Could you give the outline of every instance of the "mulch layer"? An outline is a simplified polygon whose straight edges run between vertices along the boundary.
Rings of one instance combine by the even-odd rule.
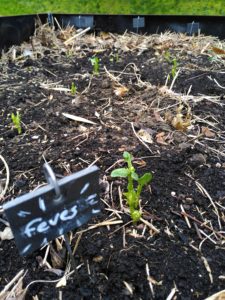
[[[196,37],[170,33],[143,36],[131,33],[120,35],[108,33],[87,33],[70,28],[54,31],[46,25],[38,27],[32,41],[11,48],[1,56],[0,65],[1,74],[0,85],[0,139],[1,163],[0,180],[1,204],[46,184],[42,169],[45,161],[49,162],[58,177],[66,176],[94,164],[100,168],[100,185],[101,213],[86,224],[69,234],[76,265],[75,271],[71,266],[62,237],[27,257],[20,257],[13,239],[0,238],[0,299],[165,299],[205,299],[209,296],[225,289],[225,109],[224,93],[225,87],[225,43],[214,37],[200,35]],[[109,176],[113,169],[125,166],[122,157],[124,151],[130,152],[134,158],[133,163],[139,175],[152,171],[153,180],[141,193],[142,220],[136,224],[132,223],[123,193],[126,189],[126,180]],[[13,125],[10,114],[19,112],[21,117],[22,134]],[[2,232],[9,226],[2,212],[0,226]],[[65,113],[86,119],[81,122],[67,118]],[[98,58],[99,62],[94,71],[93,58]]]

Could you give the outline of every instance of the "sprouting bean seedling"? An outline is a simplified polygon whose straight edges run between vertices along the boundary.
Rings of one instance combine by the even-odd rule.
[[[123,154],[123,158],[124,160],[127,164],[127,168],[120,168],[116,169],[111,172],[111,177],[118,177],[127,178],[128,183],[127,186],[127,192],[124,193],[124,197],[125,196],[130,210],[130,214],[133,221],[135,223],[140,220],[142,213],[141,214],[140,203],[140,195],[144,186],[148,184],[152,179],[152,174],[149,172],[140,177],[139,176],[136,172],[135,168],[132,164],[133,157],[130,153],[125,151]],[[135,188],[134,184],[134,180],[135,181],[137,182],[137,186]]]
[[[110,59],[109,58],[110,62],[114,62],[118,63],[119,61],[119,55],[117,51],[115,54],[111,54]]]
[[[177,72],[177,70],[178,64],[176,59],[175,57],[172,61],[172,65],[171,74],[173,78],[174,78]]]
[[[77,88],[75,84],[73,83],[75,82],[72,82],[70,90],[71,91],[71,95],[74,96],[76,94]]]
[[[172,59],[171,55],[169,51],[167,51],[166,53],[165,51],[164,57],[167,62],[172,65],[172,68],[170,73],[168,76],[168,80],[170,79],[170,75],[171,75],[174,80],[175,75],[176,76],[178,65],[177,59],[175,58]]]
[[[99,74],[99,58],[96,56],[92,56],[94,57],[90,58],[91,63],[93,67],[93,74]]]
[[[17,129],[19,135],[20,134],[22,133],[21,120],[21,116],[19,112],[17,110],[16,116],[13,112],[11,115],[11,119],[13,123],[15,128]]]

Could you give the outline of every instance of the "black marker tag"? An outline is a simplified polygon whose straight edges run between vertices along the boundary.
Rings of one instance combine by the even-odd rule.
[[[86,169],[65,177],[57,182],[62,196],[56,200],[54,188],[49,185],[19,197],[3,205],[4,210],[11,227],[20,254],[24,256],[43,246],[55,238],[71,230],[79,227],[87,222],[94,216],[100,213],[99,200],[99,169],[95,165]]]

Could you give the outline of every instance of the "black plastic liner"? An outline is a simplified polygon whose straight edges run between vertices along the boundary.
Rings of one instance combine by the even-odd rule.
[[[39,17],[43,23],[49,22],[51,24],[57,27],[56,18],[61,27],[72,25],[78,28],[85,28],[89,27],[94,31],[101,31],[119,33],[123,33],[127,30],[141,34],[148,33],[148,34],[161,33],[168,31],[186,33],[190,35],[199,33],[216,36],[221,39],[225,39],[225,17],[213,16],[188,16],[146,15],[136,16],[138,15],[86,15],[50,14],[44,14],[37,16],[36,15],[7,17],[0,17],[0,50],[5,49],[13,45],[17,45],[24,41],[29,40],[29,37],[34,33],[35,27],[35,19]]]

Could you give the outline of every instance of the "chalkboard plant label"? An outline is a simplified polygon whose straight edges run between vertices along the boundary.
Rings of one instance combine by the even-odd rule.
[[[53,187],[49,185],[19,197],[3,205],[3,207],[14,235],[17,246],[21,255],[27,255],[31,253],[35,250],[43,246],[55,238],[71,230],[79,227],[87,222],[94,216],[100,213],[99,200],[99,169],[95,166],[93,166],[63,178],[57,182],[61,193],[61,197],[57,198]]]

